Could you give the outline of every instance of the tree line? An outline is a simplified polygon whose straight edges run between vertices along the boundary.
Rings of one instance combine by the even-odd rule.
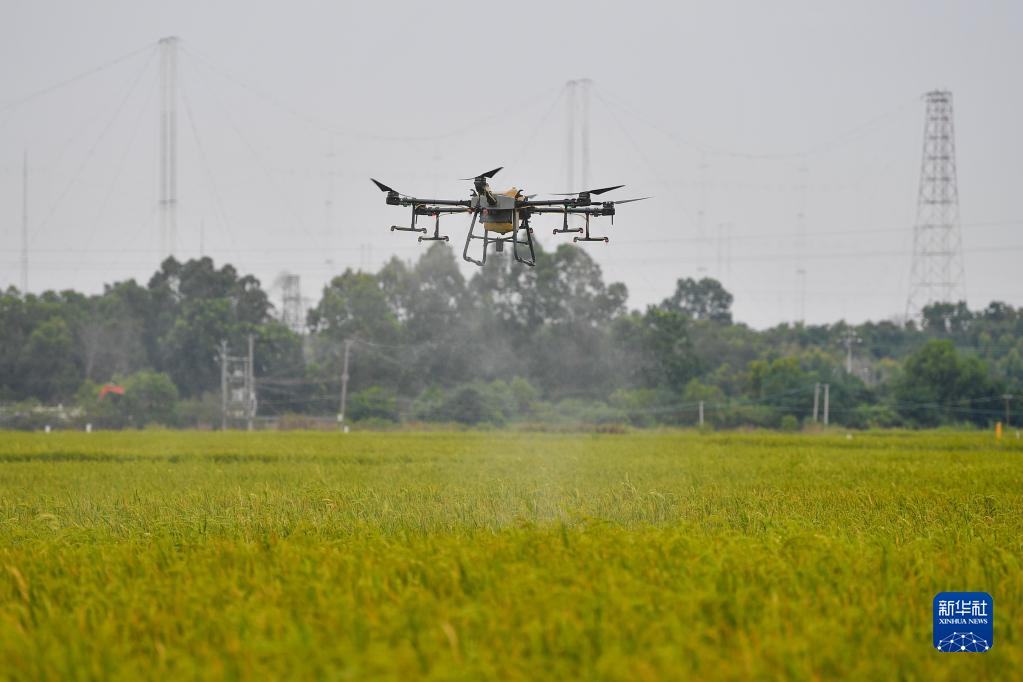
[[[293,330],[282,324],[266,290],[256,278],[206,258],[181,262],[169,257],[145,285],[132,280],[109,284],[97,296],[68,291],[26,294],[10,288],[0,298],[0,426],[33,428],[47,418],[42,406],[67,405],[72,419],[112,428],[159,424],[192,428],[220,424],[219,346],[223,340],[239,352],[253,334],[260,416],[295,420],[337,413],[345,342],[351,342],[349,418],[357,422],[381,425],[417,421],[487,424],[524,423],[695,424],[701,402],[707,424],[720,427],[796,428],[811,415],[815,385],[828,384],[831,422],[851,427],[926,427],[948,424],[984,425],[1002,417],[1005,399],[1023,389],[1023,310],[998,302],[973,311],[963,303],[930,305],[919,322],[810,325],[782,324],[759,332],[731,319],[732,296],[714,279],[679,278],[671,295],[643,310],[629,309],[625,284],[605,281],[600,268],[584,250],[565,244],[552,251],[538,250],[536,268],[526,268],[496,257],[466,280],[449,245],[435,244],[412,263],[393,258],[375,273],[349,269],[331,280],[307,315],[305,330]],[[122,386],[125,395],[98,395],[107,382]]]

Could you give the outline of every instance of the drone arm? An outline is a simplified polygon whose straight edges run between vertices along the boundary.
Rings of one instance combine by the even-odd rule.
[[[435,199],[414,199],[410,198],[408,203],[414,203],[418,205],[424,205],[458,207],[470,208],[471,204],[470,200],[457,200]]]
[[[577,204],[575,199],[553,199],[551,200],[528,200],[520,201],[516,206],[520,208],[547,207],[559,207],[556,209],[560,212],[563,207],[575,207]]]
[[[458,207],[432,204],[423,204],[417,203],[415,207],[416,213],[421,216],[433,216],[439,214],[451,214],[468,212],[470,208],[459,206]]]
[[[534,206],[530,206],[530,212],[538,214],[570,214],[583,215],[587,214],[592,215],[610,215],[610,213],[604,213],[603,207],[584,207],[564,206],[560,205],[554,206]]]

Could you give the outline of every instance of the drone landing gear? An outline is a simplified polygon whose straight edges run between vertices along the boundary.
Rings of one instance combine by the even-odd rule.
[[[475,229],[479,212],[478,208],[473,214],[463,251],[463,259],[478,266],[482,266],[486,263],[489,244],[494,243],[496,253],[503,253],[505,243],[512,243],[515,260],[528,266],[535,266],[535,259],[532,238],[532,229],[528,224],[528,219],[524,218],[521,225],[517,226],[511,236],[491,237],[485,226],[482,235],[475,234]],[[482,259],[478,260],[469,256],[469,250],[473,240],[483,240]],[[518,246],[522,245],[529,248],[529,259],[524,258],[519,255]],[[525,242],[519,238],[519,231],[524,231],[526,236]]]
[[[578,230],[579,232],[583,232],[585,236],[573,238],[573,242],[600,242],[609,243],[609,237],[590,237],[590,216],[588,212],[585,216],[585,230]]]
[[[569,213],[566,209],[564,213],[563,223],[563,227],[560,229],[554,229],[553,232],[554,235],[569,233],[576,233],[580,234],[584,232],[582,228],[568,228],[568,217]]]
[[[419,242],[426,241],[442,241],[446,242],[450,240],[448,236],[439,234],[439,221],[440,213],[438,212],[434,214],[435,222],[433,237],[428,237],[420,236],[418,239]],[[426,230],[422,231],[426,233]]]
[[[416,228],[417,216],[417,205],[413,203],[412,210],[411,227],[405,227],[394,225],[391,226],[391,231],[404,231],[409,232],[428,233],[426,228]],[[424,238],[420,237],[420,241]]]
[[[521,224],[516,225],[512,238],[513,248],[513,254],[516,261],[530,267],[535,266],[535,256],[532,237],[533,230],[529,225],[529,220],[528,216],[524,216],[521,221]],[[528,260],[519,255],[519,245],[528,246],[529,254]],[[520,230],[525,232],[526,238],[525,243],[519,239],[519,234]]]
[[[475,209],[473,213],[463,252],[463,260],[473,263],[478,266],[483,266],[486,260],[487,248],[489,241],[486,230],[483,231],[483,236],[478,236],[473,233],[480,213],[480,209]],[[471,243],[473,239],[482,239],[484,244],[482,260],[478,260],[471,258],[468,253]]]

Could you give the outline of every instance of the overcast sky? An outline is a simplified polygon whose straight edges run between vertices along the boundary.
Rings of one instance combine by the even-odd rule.
[[[413,259],[420,249],[413,236],[387,230],[409,219],[404,210],[386,206],[370,175],[411,194],[463,198],[470,188],[461,179],[503,164],[494,185],[541,193],[582,189],[579,167],[568,187],[565,81],[591,78],[589,186],[627,184],[614,198],[653,195],[653,200],[621,207],[607,244],[587,244],[609,279],[626,282],[634,308],[666,298],[678,277],[718,276],[734,294],[737,319],[759,327],[804,316],[811,323],[888,318],[905,312],[924,113],[922,93],[937,87],[953,91],[967,294],[972,307],[997,299],[1023,306],[1023,207],[1014,202],[1023,190],[1023,5],[1017,2],[464,3],[444,2],[65,2],[0,0],[0,285],[19,284],[23,151],[29,153],[30,291],[61,287],[98,292],[104,283],[131,277],[146,280],[160,261],[158,186],[159,55],[155,44],[163,36],[180,36],[178,257],[206,254],[257,275],[269,288],[284,270],[302,275],[303,294],[314,300],[326,279],[347,267],[375,268],[393,255]],[[458,217],[441,224],[460,253],[468,220]],[[556,245],[549,218],[534,223],[544,247]],[[798,239],[800,212],[805,215],[805,239]]]

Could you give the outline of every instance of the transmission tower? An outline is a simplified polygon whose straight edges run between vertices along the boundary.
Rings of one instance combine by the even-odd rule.
[[[923,308],[933,302],[957,302],[965,299],[965,281],[958,199],[952,96],[951,91],[932,91],[925,94],[926,110],[916,224],[914,230],[913,256],[906,314],[908,319],[919,319]]]
[[[304,325],[299,275],[291,274],[284,274],[282,280],[282,322],[289,328],[298,333],[303,331]]]
[[[28,169],[28,155],[26,150],[23,157],[22,212],[22,222],[20,272],[21,294],[25,296],[28,290],[29,266],[28,243],[29,239],[28,218],[28,182],[29,178]]]
[[[592,81],[587,78],[575,80],[570,80],[566,84],[566,191],[578,191],[588,188],[590,169],[590,106]],[[580,186],[576,188],[576,170],[578,166]],[[576,146],[579,142],[579,154],[577,159]]]
[[[797,209],[795,220],[795,272],[799,289],[798,316],[796,321],[805,325],[805,318],[806,272],[804,255],[806,239],[806,217],[807,177],[808,169],[805,163],[801,163],[797,169],[799,180],[798,184]]]
[[[329,246],[333,224],[334,192],[334,165],[336,157],[333,138],[332,138],[325,157],[326,161],[326,194],[324,204],[324,238]]]
[[[178,37],[166,37],[159,41],[161,61],[160,82],[161,92],[160,133],[160,189],[159,193],[161,250],[163,257],[171,256],[176,249],[177,229],[176,215],[177,203],[177,59]]]

